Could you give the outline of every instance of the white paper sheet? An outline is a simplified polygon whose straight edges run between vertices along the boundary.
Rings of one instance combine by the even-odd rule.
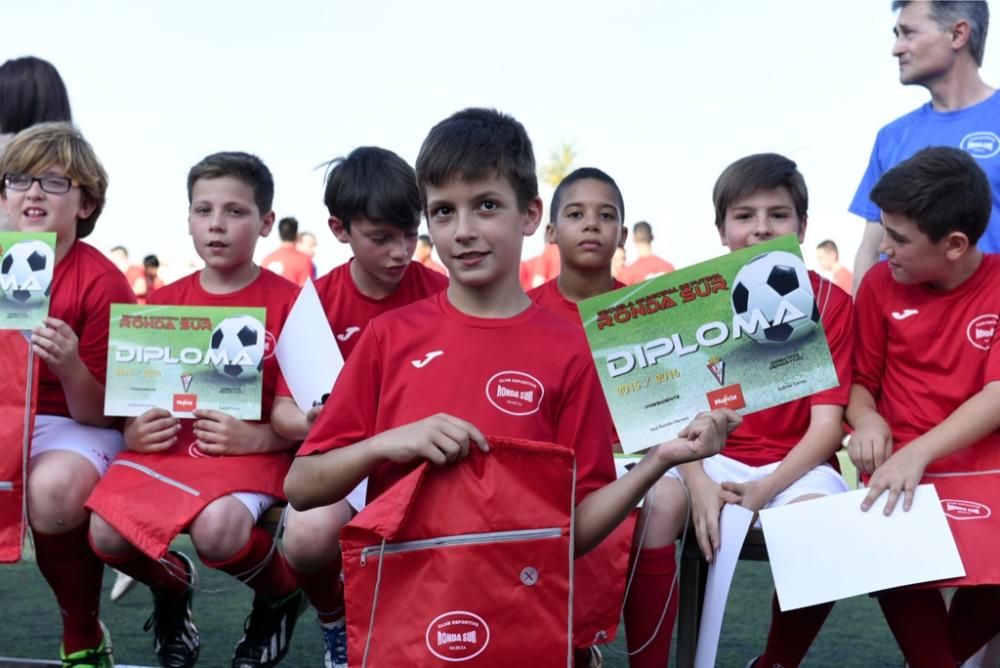
[[[715,664],[724,612],[737,561],[751,523],[754,513],[738,505],[725,504],[720,516],[720,548],[709,568],[695,657],[695,668],[713,668]]]
[[[932,485],[919,485],[909,512],[902,512],[902,496],[891,516],[882,515],[888,493],[883,493],[868,512],[861,512],[860,505],[869,490],[862,489],[761,511],[760,515],[780,607],[785,611],[895,587],[966,575],[959,554],[935,489]]]
[[[343,359],[312,281],[307,280],[290,312],[276,346],[276,354],[284,378],[298,407],[304,412],[319,404],[330,391],[344,363]]]

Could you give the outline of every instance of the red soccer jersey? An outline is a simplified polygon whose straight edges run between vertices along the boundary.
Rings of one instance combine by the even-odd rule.
[[[611,448],[607,436],[611,427],[609,414],[582,330],[534,304],[513,318],[489,319],[472,317],[456,310],[442,293],[374,319],[342,371],[326,405],[298,454],[307,455],[353,444],[390,429],[442,412],[470,421],[485,434],[556,443],[575,450],[577,464],[577,499],[615,479]],[[412,465],[383,463],[369,475],[369,500],[376,497],[412,469]]]
[[[574,324],[581,324],[577,303],[567,299],[561,292],[555,278],[527,292],[528,296],[537,304],[552,311]],[[613,286],[608,291],[626,287],[621,281],[613,278]]]
[[[847,406],[851,382],[851,365],[853,341],[853,312],[850,297],[829,281],[810,271],[809,275],[839,381],[839,386],[796,400],[745,416],[741,425],[728,437],[723,454],[751,466],[760,466],[781,461],[806,433],[811,421],[811,406],[823,404]]]
[[[283,244],[280,247],[265,257],[261,263],[263,267],[282,276],[300,287],[312,274],[312,260],[309,256],[290,245]]]
[[[51,287],[50,316],[67,322],[79,339],[78,349],[80,357],[89,371],[101,384],[105,384],[110,308],[111,303],[135,303],[135,296],[125,277],[111,261],[93,247],[82,241],[77,241],[62,260],[55,266]],[[57,378],[43,362],[40,366],[38,398],[38,414],[70,417],[63,389]]]
[[[1000,311],[1000,256],[986,254],[976,272],[960,286],[947,292],[934,291],[923,285],[905,285],[894,281],[887,263],[879,263],[866,274],[858,292],[856,304],[858,322],[854,350],[854,382],[866,388],[876,399],[879,413],[888,421],[896,450],[938,425],[989,382],[1000,380],[1000,345],[996,349],[998,315]],[[1000,433],[993,432],[977,443],[930,464],[927,473],[966,472],[996,469],[1000,452]]]
[[[624,267],[621,273],[621,279],[625,284],[630,285],[639,283],[656,276],[674,271],[674,266],[666,260],[654,255],[641,257],[634,262]]]
[[[277,361],[274,355],[275,344],[292,305],[297,295],[298,289],[294,284],[272,272],[262,270],[252,283],[238,291],[225,294],[208,293],[200,284],[200,270],[158,290],[149,299],[150,304],[226,307],[266,307],[266,336],[262,394],[262,422],[269,422],[272,402],[274,397],[278,373]]]

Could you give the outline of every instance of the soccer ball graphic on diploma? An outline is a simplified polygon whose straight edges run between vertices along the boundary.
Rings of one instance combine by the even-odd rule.
[[[6,298],[18,304],[29,305],[41,303],[49,296],[54,263],[54,252],[50,246],[40,240],[28,240],[16,243],[7,250],[0,262],[0,285]]]
[[[213,360],[213,366],[219,374],[231,379],[248,379],[257,377],[261,372],[264,360],[266,335],[264,325],[251,316],[234,316],[222,320],[214,329],[211,339],[211,349],[213,353],[218,352],[225,352],[224,359]]]
[[[819,315],[808,274],[801,258],[785,251],[772,251],[760,255],[747,262],[737,273],[733,281],[731,298],[734,314],[752,323],[755,310],[759,312],[770,326],[762,326],[747,334],[759,344],[781,344],[804,338],[814,331]]]

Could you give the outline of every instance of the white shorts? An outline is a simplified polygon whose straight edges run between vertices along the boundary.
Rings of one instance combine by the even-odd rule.
[[[82,456],[92,463],[102,478],[118,453],[125,448],[122,434],[119,430],[103,428],[82,424],[71,418],[51,415],[36,415],[32,437],[30,455],[31,459],[44,452],[60,450],[73,452]]]
[[[774,497],[764,508],[783,506],[802,496],[815,494],[825,496],[848,491],[848,486],[840,474],[830,464],[824,463],[812,469]],[[753,467],[721,454],[701,460],[705,473],[715,482],[746,482],[764,477],[778,468],[780,461],[758,467]],[[670,469],[665,475],[684,481],[677,467]]]
[[[236,492],[230,495],[244,505],[249,511],[253,517],[253,523],[256,524],[264,513],[272,506],[282,501],[276,497],[264,493],[246,492]]]

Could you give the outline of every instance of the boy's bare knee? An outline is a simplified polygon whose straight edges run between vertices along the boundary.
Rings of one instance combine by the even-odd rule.
[[[33,462],[29,473],[27,487],[29,519],[32,528],[43,533],[56,534],[67,532],[87,522],[88,512],[83,506],[101,476],[89,461],[75,453],[55,451],[42,454]]]
[[[253,518],[248,509],[239,501],[231,496],[227,496],[210,503],[190,525],[190,533],[192,541],[199,555],[209,561],[221,561],[232,557],[247,545],[253,525]]]
[[[89,530],[91,541],[98,552],[105,554],[118,556],[127,554],[135,549],[129,542],[125,540],[117,530],[97,514],[92,512],[90,519]]]
[[[334,504],[300,512],[289,509],[283,540],[283,546],[286,558],[293,568],[307,572],[318,569],[330,563],[339,553],[339,533],[341,528],[348,523],[353,515],[353,511],[345,500]]]
[[[672,477],[664,476],[655,485],[645,499],[642,517],[642,522],[637,530],[637,541],[641,535],[643,548],[657,548],[674,542],[683,530],[688,511],[688,501],[682,484]]]

